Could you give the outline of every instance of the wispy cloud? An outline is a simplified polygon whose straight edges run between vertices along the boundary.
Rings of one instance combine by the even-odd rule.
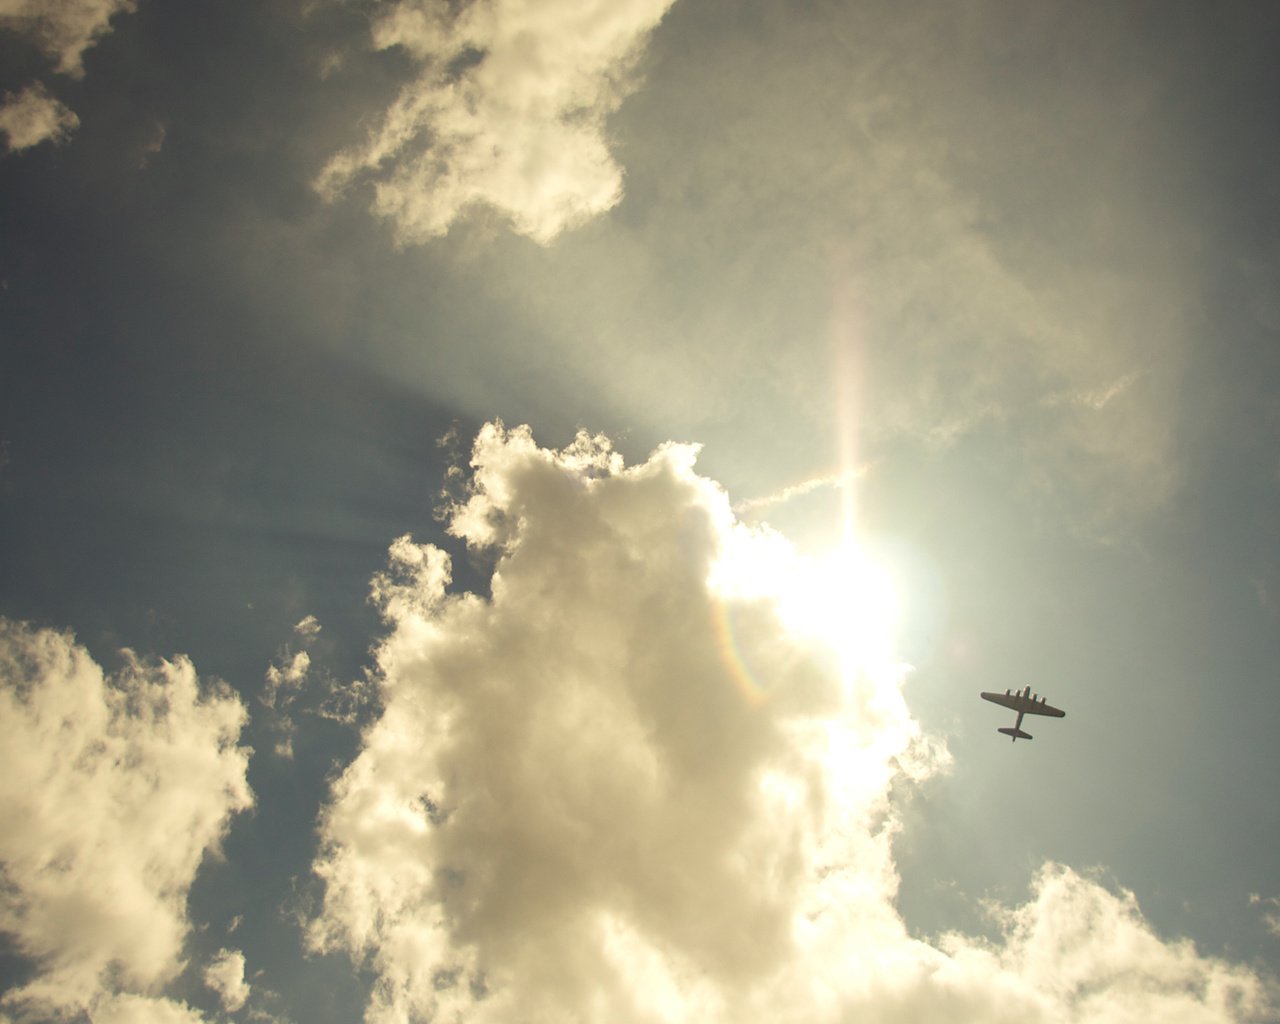
[[[604,122],[636,84],[635,65],[646,38],[674,0],[554,0],[533,5],[515,0],[483,0],[460,6],[400,0],[374,23],[373,42],[378,49],[401,48],[422,66],[418,77],[405,87],[363,144],[344,150],[329,162],[315,183],[322,194],[333,199],[351,182],[367,174],[376,179],[374,211],[392,220],[401,243],[419,243],[443,234],[470,206],[489,206],[509,218],[516,231],[545,244],[562,232],[614,206],[622,195],[622,171],[610,152]]]
[[[1091,8],[1086,19],[1057,6],[1018,9],[981,3],[910,18],[877,4],[803,6],[771,18],[720,21],[677,5],[647,87],[627,105],[622,121],[635,214],[563,240],[553,267],[537,253],[502,253],[491,266],[519,316],[535,312],[541,342],[627,418],[664,434],[672,430],[706,437],[732,414],[761,449],[801,446],[850,408],[861,454],[875,455],[902,438],[937,451],[960,444],[1000,448],[1020,493],[1043,495],[1042,510],[1092,533],[1127,531],[1169,502],[1186,468],[1175,437],[1191,386],[1185,375],[1207,299],[1198,241],[1213,230],[1202,207],[1171,191],[1163,150],[1186,126],[1166,99],[1186,71],[1174,51],[1159,44],[1121,61],[1106,42],[1137,30],[1128,7]],[[1019,86],[1036,92],[1034,117],[1022,94],[988,73],[1015,55]],[[851,368],[858,394],[835,398],[833,348]],[[1050,90],[1034,69],[1077,53]]]
[[[784,625],[764,585],[737,597],[714,583],[726,558],[737,559],[736,574],[784,581],[786,550],[778,536],[738,523],[724,489],[695,472],[692,446],[665,445],[642,464],[626,469],[605,439],[584,434],[563,452],[539,448],[527,430],[489,425],[476,440],[470,496],[452,510],[451,533],[496,556],[491,599],[448,593],[450,559],[435,547],[400,538],[374,588],[390,630],[376,653],[383,714],[364,734],[362,752],[334,787],[321,827],[324,903],[310,933],[316,949],[344,950],[378,977],[366,1018],[373,1024],[417,1017],[477,1021],[587,1019],[618,1021],[877,1020],[1027,1021],[1145,1019],[1242,1020],[1267,1009],[1262,983],[1252,972],[1156,937],[1129,893],[1114,893],[1064,867],[1045,866],[1026,905],[1000,912],[996,943],[953,934],[933,945],[910,936],[894,905],[897,883],[892,842],[899,825],[892,792],[946,764],[945,751],[919,733],[893,674],[844,678],[809,635]],[[754,558],[772,572],[751,573]]]
[[[132,11],[135,7],[134,0],[0,0],[0,26],[14,29],[32,38],[42,50],[57,62],[56,68],[59,72],[78,77],[83,73],[82,55],[102,35],[108,31],[110,19],[117,13]]]
[[[57,143],[65,141],[79,125],[79,119],[70,109],[50,94],[42,84],[36,82],[16,94],[6,94],[0,109],[0,131],[6,135],[8,151],[14,152],[26,149],[46,141]]]
[[[243,1007],[250,996],[251,988],[245,980],[245,957],[240,951],[222,949],[204,971],[205,984],[218,993],[225,1010],[234,1013]]]
[[[1103,385],[1095,387],[1086,387],[1070,392],[1058,392],[1045,397],[1041,403],[1047,407],[1063,405],[1076,405],[1095,410],[1102,410],[1116,398],[1128,390],[1143,374],[1137,371],[1131,371]]]
[[[316,616],[308,614],[292,628],[297,648],[290,644],[282,645],[276,657],[266,670],[260,701],[266,712],[266,722],[275,736],[274,753],[285,759],[292,758],[297,714],[310,714],[353,726],[366,711],[372,699],[372,688],[367,677],[345,682],[336,678],[321,665],[314,664],[311,651],[323,629]]]
[[[285,758],[291,758],[293,754],[292,741],[295,728],[291,711],[307,682],[311,669],[311,656],[305,648],[319,635],[322,627],[314,615],[307,615],[294,626],[294,633],[304,649],[294,650],[287,644],[282,647],[276,659],[267,668],[261,701],[268,711],[269,720],[277,736],[274,753]]]
[[[6,884],[0,892],[0,929],[12,936],[14,950],[34,963],[35,977],[5,994],[2,1002],[23,1020],[69,1017],[87,1011],[94,1021],[199,1019],[182,1005],[151,996],[178,973],[188,930],[186,896],[204,856],[216,848],[232,816],[253,803],[246,779],[248,751],[236,744],[246,717],[242,704],[224,685],[200,686],[190,661],[145,663],[125,651],[126,667],[109,677],[70,636],[0,620],[0,733],[5,739],[5,770],[0,776],[0,856]]]
[[[77,79],[83,75],[82,55],[108,30],[111,17],[119,12],[133,11],[135,0],[0,0],[0,27],[12,30],[30,39],[55,62],[55,70]],[[33,82],[16,94],[7,94],[0,106],[0,130],[6,135],[8,152],[17,152],[47,141],[57,143],[65,142],[81,123],[76,114],[52,95],[41,82]]]
[[[772,493],[757,498],[747,499],[734,503],[733,510],[739,516],[753,514],[821,490],[847,487],[864,474],[865,470],[850,472],[843,472],[821,475],[782,488]]]
[[[1262,915],[1263,922],[1268,931],[1280,938],[1280,898],[1274,897],[1263,897],[1257,893],[1252,893],[1249,898],[1250,905],[1259,908]]]

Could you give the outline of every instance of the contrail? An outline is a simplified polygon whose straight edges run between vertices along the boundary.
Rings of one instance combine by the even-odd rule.
[[[855,470],[818,476],[784,488],[771,494],[761,497],[746,499],[733,505],[733,511],[739,516],[783,503],[822,488],[838,488],[846,486],[865,475],[868,467],[861,467]]]

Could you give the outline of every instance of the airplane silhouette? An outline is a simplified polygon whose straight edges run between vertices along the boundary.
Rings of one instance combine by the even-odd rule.
[[[983,692],[979,695],[984,699],[1019,712],[1014,727],[1000,727],[998,731],[1011,737],[1013,743],[1019,738],[1030,740],[1034,737],[1021,729],[1024,715],[1031,714],[1055,717],[1065,717],[1065,712],[1047,704],[1044,698],[1031,694],[1031,688],[1028,684],[1023,691],[1007,690],[1003,693]]]

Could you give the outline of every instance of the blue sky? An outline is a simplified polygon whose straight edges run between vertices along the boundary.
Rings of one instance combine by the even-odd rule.
[[[0,3],[0,716],[7,772],[0,790],[0,1020],[17,1021],[990,1020],[1275,1019],[1280,907],[1273,737],[1280,724],[1280,216],[1275,135],[1277,17],[1266,5],[754,3],[278,0],[199,11],[160,2]],[[1009,717],[976,694],[1028,685],[1068,712],[1013,746],[994,731]]]

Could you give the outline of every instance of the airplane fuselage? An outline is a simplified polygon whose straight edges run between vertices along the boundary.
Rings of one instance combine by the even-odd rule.
[[[1010,736],[1013,742],[1020,738],[1029,740],[1033,737],[1021,728],[1024,716],[1028,714],[1043,715],[1053,717],[1065,717],[1065,712],[1047,704],[1047,700],[1031,692],[1031,688],[1028,684],[1024,689],[1017,691],[1008,689],[1003,693],[982,692],[980,696],[984,699],[1016,711],[1018,716],[1013,727],[1002,727],[997,730],[1001,733]]]

